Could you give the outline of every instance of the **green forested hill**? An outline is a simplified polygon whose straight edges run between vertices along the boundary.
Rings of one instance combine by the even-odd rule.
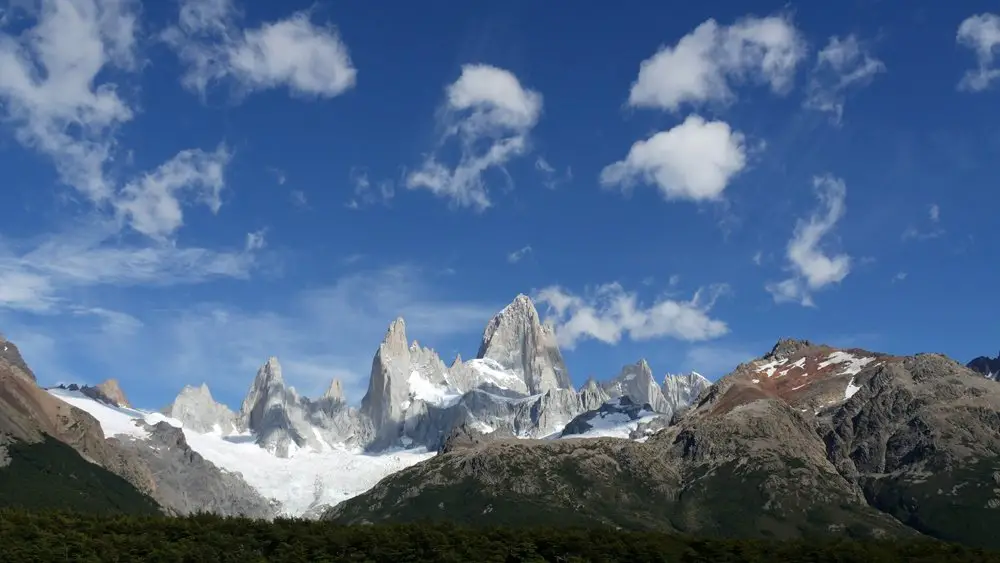
[[[715,563],[735,562],[896,563],[1000,562],[1000,554],[929,540],[912,540],[895,543],[836,541],[695,540],[682,536],[651,532],[624,532],[611,529],[523,528],[473,528],[426,524],[343,526],[319,521],[285,520],[269,522],[201,515],[183,518],[131,516],[101,516],[65,513],[0,510],[0,559],[6,563],[25,561],[124,562],[303,562],[314,563],[352,561],[399,563],[422,561],[476,563],[535,561],[565,562],[636,563],[652,562]]]
[[[136,490],[130,483],[100,466],[87,461],[71,447],[51,437],[47,437],[39,443],[15,442],[5,445],[10,459],[9,465],[0,468],[0,507],[16,507],[34,510],[43,509],[60,509],[101,514],[160,514],[160,508],[152,499]]]

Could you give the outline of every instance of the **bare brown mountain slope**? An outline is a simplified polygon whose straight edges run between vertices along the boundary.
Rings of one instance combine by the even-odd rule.
[[[384,479],[372,491],[334,507],[325,517],[342,523],[433,518],[486,523],[585,523],[657,528],[720,536],[800,537],[846,533],[857,536],[925,534],[975,545],[1000,547],[994,531],[1000,522],[1000,387],[949,359],[931,353],[905,358],[783,339],[765,357],[744,364],[703,392],[696,404],[643,444],[614,439],[559,441],[473,440],[468,448],[458,448]]]
[[[125,479],[140,491],[148,494],[155,490],[155,483],[149,469],[133,455],[117,447],[114,439],[106,439],[98,422],[93,416],[54,397],[39,387],[32,376],[16,363],[12,363],[6,356],[0,356],[0,434],[24,442],[39,443],[48,435],[70,446],[86,459],[103,467]],[[5,341],[9,347],[14,345]]]

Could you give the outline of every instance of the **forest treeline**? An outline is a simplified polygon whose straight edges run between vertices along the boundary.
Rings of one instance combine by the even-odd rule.
[[[533,528],[477,529],[441,524],[343,526],[319,521],[280,519],[273,522],[203,515],[180,518],[128,515],[98,515],[50,511],[44,512],[4,509],[0,513],[0,558],[4,563],[25,561],[122,562],[241,562],[384,562],[388,563],[425,562],[627,562],[723,563],[728,562],[897,563],[1000,562],[1000,553],[929,540],[890,542],[824,541],[702,540],[655,532],[629,532],[604,529]]]

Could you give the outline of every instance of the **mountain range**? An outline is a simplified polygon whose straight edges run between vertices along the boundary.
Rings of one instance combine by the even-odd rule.
[[[407,338],[404,319],[393,320],[375,352],[367,392],[358,405],[349,404],[337,379],[319,399],[303,397],[285,383],[278,358],[269,358],[258,370],[238,411],[217,402],[206,384],[185,386],[173,402],[159,412],[134,408],[116,381],[42,389],[13,343],[0,341],[0,485],[0,505],[61,506],[66,498],[89,498],[87,506],[106,511],[238,514],[267,519],[280,515],[322,518],[345,524],[436,519],[473,524],[575,524],[657,529],[707,536],[788,538],[846,534],[855,537],[926,536],[1000,548],[992,532],[1000,523],[1000,392],[993,360],[979,357],[965,366],[938,354],[898,356],[782,338],[770,351],[713,383],[695,373],[656,378],[645,359],[623,367],[617,376],[573,387],[552,329],[543,323],[530,299],[521,294],[487,323],[476,358],[445,363],[435,351]],[[44,494],[19,494],[54,480],[59,483]]]

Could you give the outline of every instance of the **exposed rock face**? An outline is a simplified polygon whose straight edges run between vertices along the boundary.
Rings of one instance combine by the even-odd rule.
[[[335,402],[345,402],[345,397],[341,381],[338,379],[333,379],[323,397],[325,399],[329,399]]]
[[[115,439],[125,448],[143,460],[152,470],[157,485],[152,497],[161,505],[171,510],[174,514],[183,515],[204,512],[227,516],[241,516],[263,519],[272,519],[276,512],[274,504],[263,497],[243,480],[241,475],[224,471],[205,459],[190,448],[181,429],[172,426],[165,422],[160,422],[153,426],[136,421],[150,432],[150,437],[146,439],[123,435]]]
[[[328,396],[318,401],[299,396],[293,388],[285,386],[278,360],[272,356],[259,370],[244,400],[239,415],[238,422],[240,430],[249,430],[255,435],[257,444],[280,457],[286,457],[296,450],[306,448],[317,451],[333,445],[360,446],[369,442],[373,434],[371,422],[341,400]]]
[[[550,327],[542,325],[535,306],[527,295],[519,294],[515,300],[490,320],[483,335],[477,358],[494,360],[504,369],[517,375],[527,384],[529,394],[537,394],[558,388],[572,388],[571,381],[556,342],[554,333]]]
[[[227,406],[217,403],[213,398],[206,383],[199,386],[185,386],[171,405],[161,411],[168,416],[182,422],[184,427],[202,433],[210,433],[214,432],[226,435],[236,432],[238,425],[238,417]]]
[[[644,358],[636,363],[624,366],[619,375],[603,386],[611,399],[625,396],[629,397],[631,401],[640,405],[648,404],[654,411],[671,415],[673,408],[666,400],[661,389],[654,379],[651,368]]]
[[[341,523],[405,520],[421,516],[473,523],[531,524],[538,520],[668,529],[698,535],[792,537],[823,535],[913,535],[919,533],[974,545],[1000,547],[996,532],[1000,519],[1000,386],[951,360],[934,354],[898,357],[853,349],[847,350],[784,339],[766,356],[744,364],[700,394],[696,404],[676,415],[644,444],[614,439],[540,441],[468,439],[439,456],[388,477],[369,492],[336,506],[325,517]]]
[[[989,378],[995,380],[1000,380],[1000,353],[994,359],[987,356],[981,356],[974,359],[967,364],[968,368]]]
[[[597,382],[594,378],[590,377],[585,383],[579,392],[581,406],[584,411],[590,411],[598,409],[606,402],[612,398],[609,395]]]
[[[0,357],[0,434],[10,439],[31,443],[39,443],[48,435],[72,447],[85,459],[99,465],[123,478],[144,494],[155,493],[156,485],[149,468],[131,453],[116,447],[114,441],[106,440],[100,425],[93,416],[58,399],[37,386],[34,377],[20,367],[20,356],[11,354],[18,363],[12,363],[6,356]],[[9,352],[16,349],[11,343],[5,342]]]
[[[666,374],[662,387],[662,393],[666,402],[671,410],[663,412],[674,413],[696,402],[701,393],[712,385],[710,381],[697,372],[691,372],[687,374]]]
[[[119,382],[115,379],[109,379],[95,386],[83,386],[80,391],[95,399],[110,405],[120,407],[129,407],[131,406],[126,396],[119,386]]]
[[[5,361],[9,364],[17,368],[33,381],[37,380],[34,374],[24,361],[17,347],[14,343],[9,341],[2,335],[0,335],[0,361]]]

